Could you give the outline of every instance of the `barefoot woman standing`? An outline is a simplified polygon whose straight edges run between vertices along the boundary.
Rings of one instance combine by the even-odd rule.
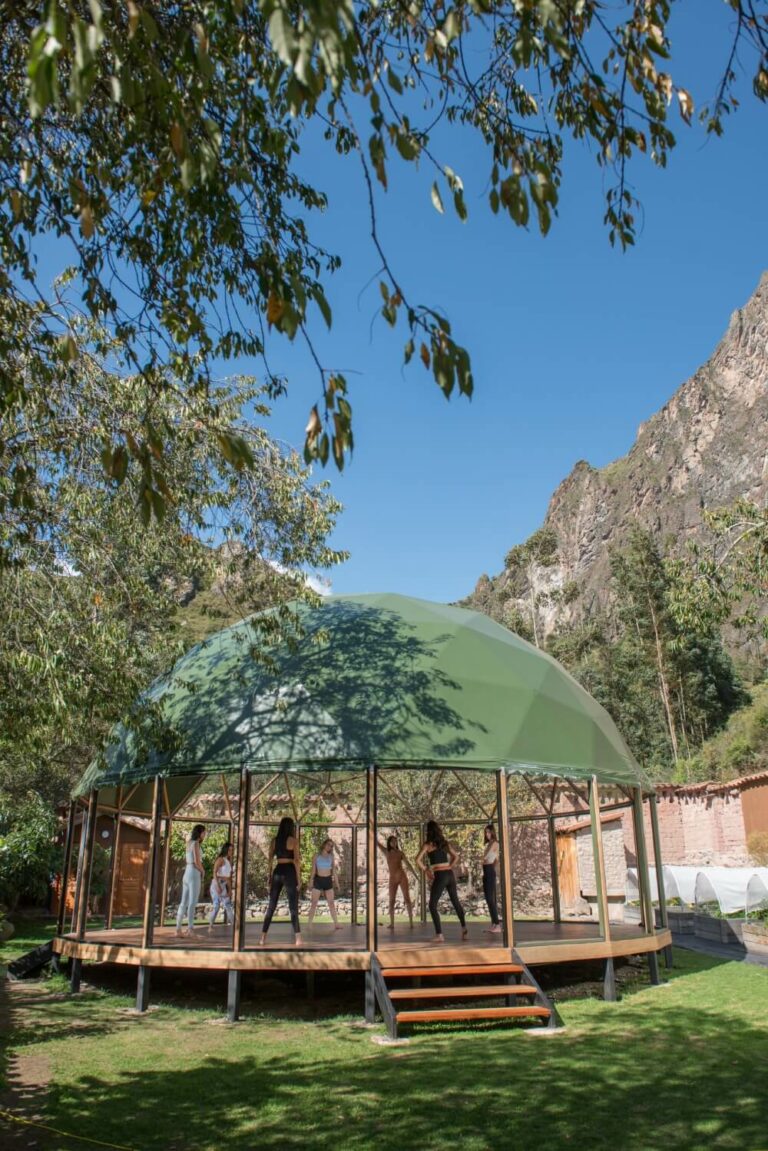
[[[378,846],[385,856],[387,862],[389,874],[389,904],[390,930],[394,930],[394,921],[395,905],[398,888],[402,891],[410,922],[411,929],[413,925],[413,911],[408,878],[405,868],[407,862],[405,854],[399,847],[397,835],[393,834],[387,837],[386,846],[378,840]]]

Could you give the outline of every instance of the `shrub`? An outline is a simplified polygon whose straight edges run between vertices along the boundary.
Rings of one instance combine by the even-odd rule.
[[[21,898],[42,902],[46,897],[59,852],[55,844],[57,821],[54,811],[39,795],[30,791],[20,802],[0,793],[0,900],[13,910]]]
[[[752,832],[747,838],[747,847],[751,860],[756,866],[763,867],[768,867],[768,832],[762,831],[757,832]]]

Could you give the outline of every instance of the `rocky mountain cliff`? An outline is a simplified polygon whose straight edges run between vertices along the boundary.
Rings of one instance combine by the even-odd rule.
[[[745,497],[763,505],[768,497],[768,271],[747,304],[733,314],[727,331],[710,360],[682,385],[666,405],[638,429],[637,440],[627,455],[600,470],[581,460],[553,494],[542,529],[530,542],[510,552],[505,570],[493,578],[482,576],[466,604],[514,622],[515,616],[530,623],[534,611],[538,638],[550,633],[558,624],[574,622],[607,601],[610,548],[621,545],[633,525],[640,525],[657,535],[667,551],[679,550],[702,529],[702,509],[712,509]]]

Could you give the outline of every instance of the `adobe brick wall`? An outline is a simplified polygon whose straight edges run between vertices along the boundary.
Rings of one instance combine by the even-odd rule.
[[[747,866],[750,862],[747,849],[741,795],[738,791],[719,793],[704,792],[696,794],[662,793],[657,806],[663,863],[693,866]]]

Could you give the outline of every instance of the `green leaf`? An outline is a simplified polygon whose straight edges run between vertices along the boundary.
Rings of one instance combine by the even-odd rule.
[[[397,94],[402,95],[403,91],[403,86],[400,79],[391,66],[387,68],[387,77],[389,85]]]
[[[436,182],[433,182],[431,192],[431,197],[433,205],[440,214],[444,214],[444,208],[438,187]]]

